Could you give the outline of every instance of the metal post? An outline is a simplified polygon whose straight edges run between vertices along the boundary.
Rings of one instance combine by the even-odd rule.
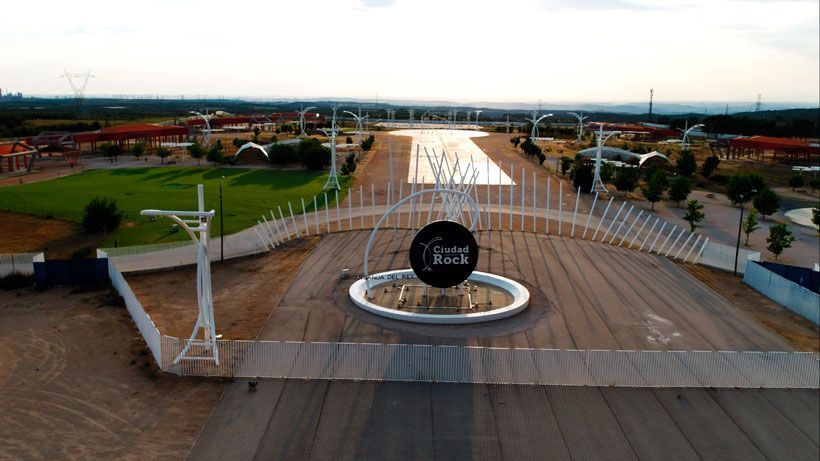
[[[623,202],[621,206],[618,210],[615,216],[603,235],[602,239],[599,241],[604,242],[609,233],[609,232],[617,221],[627,202]]]
[[[352,192],[350,187],[348,190],[348,201],[349,221],[349,231],[352,231]]]
[[[588,228],[592,218],[594,209],[598,199],[599,193],[595,193],[594,199],[589,212],[587,221],[586,222],[583,234],[582,235],[582,239],[585,239]]]
[[[673,226],[669,234],[663,242],[658,248],[655,253],[659,255],[663,248],[674,233],[677,229],[677,225]]]
[[[636,232],[629,244],[627,248],[631,248],[637,239],[643,231],[651,219],[652,216],[648,213],[647,212],[646,218],[642,225],[641,226]]]
[[[641,251],[645,245],[651,235],[653,230],[654,230],[660,220],[660,218],[656,218],[655,221],[647,233],[640,246],[638,250],[639,251]],[[647,220],[651,220],[652,216],[650,215],[649,215]]]
[[[681,231],[670,247],[667,250],[667,251],[664,256],[668,257],[671,252],[671,250],[675,247],[685,231],[685,228],[682,227]]]
[[[593,235],[590,239],[594,241],[600,228],[603,223],[606,216],[615,197],[611,197],[606,207],[604,212],[601,217]]]
[[[288,202],[288,207],[290,212],[290,216],[292,221],[293,226],[296,239],[297,238],[301,237],[300,236],[295,219],[295,216],[290,202]]]
[[[502,203],[502,177],[503,171],[502,166],[503,166],[501,161],[499,161],[498,189],[497,195],[498,201],[497,215],[498,221],[498,231],[502,230],[502,213],[501,209]]]
[[[558,219],[558,236],[562,236],[562,226],[563,216],[562,212],[563,200],[563,182],[559,180],[559,188]]]
[[[306,211],[305,203],[303,198],[300,198],[302,207],[303,214],[303,218],[306,235],[307,236],[309,236],[309,226],[307,218]]]
[[[648,253],[651,253],[655,246],[655,245],[661,236],[663,231],[667,224],[668,223],[664,220],[661,227],[656,234],[654,239],[653,239],[652,243],[648,249]],[[655,225],[656,223],[657,225],[657,219],[656,221]],[[657,218],[658,220],[661,218]],[[654,229],[654,224],[653,227]]]
[[[733,275],[737,276],[737,270],[739,255],[739,249],[742,227],[744,206],[743,197],[741,194],[740,199],[741,199],[740,204],[740,216],[738,228],[736,247],[736,252],[734,260],[733,271]]]
[[[536,174],[537,173],[533,172],[533,179],[532,184],[533,182],[532,205],[532,232],[536,234],[536,216],[537,184],[537,179]]]
[[[612,236],[608,244],[612,244],[628,218],[634,208],[633,204],[628,210],[623,219],[620,223],[616,229],[615,233]]]
[[[680,254],[682,251],[690,241],[693,236],[696,234],[692,233],[691,233],[681,246],[678,251],[673,258],[674,259],[678,259]],[[687,255],[688,257],[688,252]]]
[[[576,220],[578,209],[580,193],[580,187],[577,188],[576,199],[571,229],[571,238],[574,238],[574,231],[576,224]]]
[[[511,167],[510,174],[511,181],[510,188],[510,197],[509,218],[509,230],[512,231],[513,229],[513,217],[514,195],[514,166],[511,162],[510,169]]]
[[[375,195],[374,184],[371,183],[371,210],[372,226],[375,227]]]
[[[360,212],[359,210],[360,216],[360,229],[364,229],[364,210],[363,191],[363,187],[364,186],[360,185]]]
[[[325,191],[324,196],[324,203],[326,222],[326,233],[330,234],[331,230],[330,228],[329,213],[329,205],[327,193]]]
[[[550,203],[551,177],[547,176],[546,199],[546,203],[545,220],[546,224],[545,229],[545,234],[549,236],[549,225]]]
[[[316,231],[316,236],[320,235],[319,217],[317,200],[317,196],[314,195],[313,199],[314,205],[314,219]]]
[[[220,263],[224,263],[224,242],[225,238],[224,229],[223,199],[223,182],[225,177],[223,175],[220,179],[219,188],[219,197],[220,219]]]
[[[283,225],[285,229],[285,234],[288,241],[290,241],[291,240],[290,236],[290,232],[287,225],[287,221],[285,220],[281,206],[277,206],[280,214],[280,218]]]
[[[526,174],[522,165],[521,172],[522,183],[521,190],[521,196],[520,225],[520,229],[523,233],[524,229],[524,221],[525,201],[526,193],[525,195],[526,178]]]
[[[341,229],[340,210],[338,193],[338,189],[336,189],[335,191],[334,189],[335,195],[336,219],[337,225],[337,231],[341,232],[342,228]]]

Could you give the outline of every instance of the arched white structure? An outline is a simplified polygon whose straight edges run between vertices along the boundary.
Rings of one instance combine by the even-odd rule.
[[[402,205],[414,198],[426,194],[451,194],[460,198],[463,202],[467,204],[470,210],[470,225],[469,230],[474,231],[479,218],[479,211],[478,206],[473,197],[469,193],[451,189],[437,187],[432,189],[422,190],[410,194],[391,206],[381,217],[372,230],[366,246],[363,263],[363,267],[366,295],[369,296],[371,287],[370,281],[368,260],[374,239],[378,230],[387,217]]]
[[[537,117],[537,112],[533,110],[533,117],[527,121],[531,121],[533,125],[530,136],[534,141],[536,138],[536,132],[538,123],[542,120],[549,117],[553,117],[553,114],[546,114],[540,117]]]
[[[314,106],[310,106],[297,112],[299,114],[299,118],[300,136],[304,136],[305,134],[305,114],[310,110],[315,108]]]
[[[577,142],[579,142],[579,144],[582,139],[583,131],[583,121],[588,118],[590,117],[586,116],[583,116],[583,112],[580,113],[580,114],[573,112],[568,113],[578,120],[578,133]]]
[[[238,149],[233,158],[234,161],[238,159],[239,156],[243,151],[253,149],[259,150],[265,157],[269,162],[270,160],[268,149],[270,144],[264,146],[253,142],[249,142],[244,144]]]

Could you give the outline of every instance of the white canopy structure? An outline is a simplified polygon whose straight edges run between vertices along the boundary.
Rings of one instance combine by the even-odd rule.
[[[601,158],[609,160],[617,160],[620,156],[620,160],[625,162],[632,158],[638,158],[638,165],[642,167],[646,161],[655,162],[669,163],[668,159],[665,155],[655,151],[645,154],[639,154],[626,150],[618,148],[605,146],[601,148]],[[579,151],[578,154],[584,157],[591,158],[595,158],[597,150],[598,148],[594,147]]]

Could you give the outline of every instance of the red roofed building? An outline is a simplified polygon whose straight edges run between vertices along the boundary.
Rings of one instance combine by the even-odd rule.
[[[188,131],[186,127],[142,123],[138,124],[120,125],[93,131],[74,133],[74,140],[77,150],[82,151],[83,144],[90,145],[92,152],[96,152],[99,143],[109,142],[116,143],[124,150],[133,142],[145,142],[149,148],[158,148],[162,142],[183,142],[188,136]]]
[[[604,122],[591,122],[589,125],[596,128],[603,126],[604,131],[620,131],[625,134],[632,134],[636,139],[655,140],[661,140],[671,138],[676,138],[680,136],[679,132],[671,129],[652,126],[625,124],[620,124]]]
[[[771,151],[771,164],[782,162],[788,163],[803,162],[817,163],[820,158],[820,143],[788,138],[780,138],[764,136],[753,136],[751,137],[730,139],[728,150],[732,158],[745,156],[749,157],[754,156],[761,160],[765,158],[766,151]]]
[[[29,145],[22,142],[15,142],[13,143],[0,144],[0,173],[4,173],[21,171],[27,168],[31,156],[35,155],[37,151]]]

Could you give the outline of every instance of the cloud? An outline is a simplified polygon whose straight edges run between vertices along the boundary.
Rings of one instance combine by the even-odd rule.
[[[605,10],[646,11],[671,10],[682,8],[669,2],[662,4],[645,3],[640,1],[618,0],[586,0],[582,2],[570,0],[540,0],[540,3],[543,8],[551,10],[561,10],[565,9],[580,10],[594,10],[598,11]]]
[[[360,0],[363,7],[370,8],[387,7],[395,4],[395,0]]]

